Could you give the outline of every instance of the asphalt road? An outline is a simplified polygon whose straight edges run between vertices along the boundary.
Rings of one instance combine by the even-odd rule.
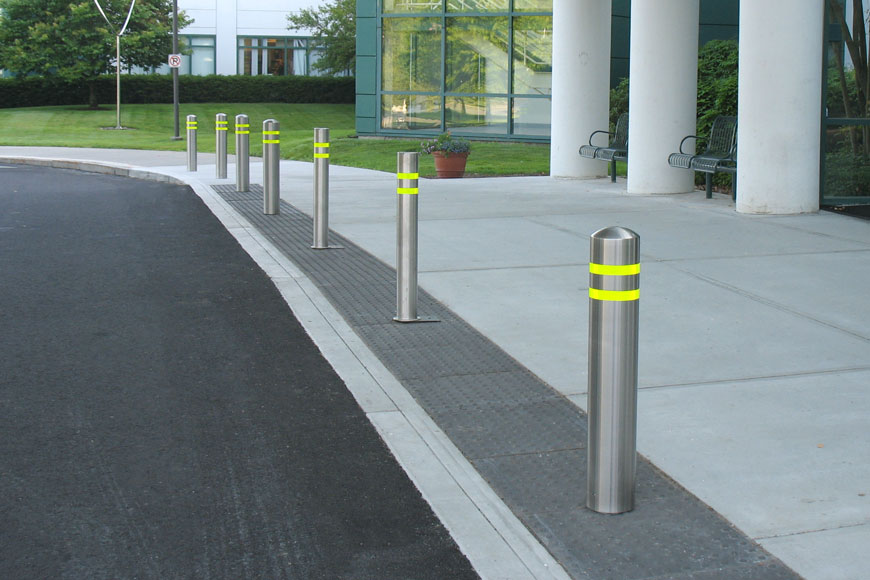
[[[9,166],[0,168],[0,578],[83,578],[458,579],[478,577],[377,435],[340,380],[319,353],[267,277],[187,187],[60,170]]]

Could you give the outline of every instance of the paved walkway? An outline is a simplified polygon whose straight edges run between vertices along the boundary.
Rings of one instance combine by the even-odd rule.
[[[603,226],[623,225],[640,233],[643,260],[640,352],[639,451],[654,465],[755,542],[745,546],[738,533],[720,547],[732,565],[750,562],[736,573],[710,555],[670,553],[663,544],[642,547],[688,565],[678,572],[663,563],[657,572],[639,570],[631,577],[693,577],[719,569],[719,577],[789,577],[787,570],[758,550],[758,545],[806,578],[866,578],[870,567],[863,553],[870,540],[870,453],[870,308],[863,289],[870,287],[870,223],[840,215],[748,216],[737,214],[726,196],[705,200],[702,192],[679,196],[630,196],[607,180],[580,181],[533,178],[422,180],[420,202],[420,285],[442,304],[573,405],[585,408],[587,255],[589,233]],[[213,179],[214,169],[202,155],[197,174],[185,172],[183,154],[119,151],[0,148],[0,154],[99,161],[115,165],[122,172],[137,166],[190,183],[270,273],[279,262],[314,307],[309,317],[285,286],[285,296],[325,352],[477,569],[518,558],[534,578],[561,573],[537,543],[539,539],[573,577],[626,577],[590,555],[572,552],[573,536],[604,526],[611,530],[597,538],[616,561],[659,495],[640,488],[636,512],[582,524],[580,508],[561,521],[544,506],[517,504],[523,494],[492,484],[534,535],[527,534],[470,466],[488,476],[511,469],[515,480],[534,476],[556,451],[575,454],[576,472],[553,472],[556,480],[576,479],[557,493],[568,504],[583,505],[579,443],[557,444],[558,449],[456,454],[463,442],[443,440],[451,428],[432,424],[426,404],[407,400],[407,385],[358,336],[359,327],[331,307],[303,267],[280,261],[286,258],[230,200],[216,195],[210,185],[234,183]],[[389,174],[332,166],[330,225],[337,234],[390,266],[395,262],[395,177]],[[303,212],[311,212],[311,164],[282,162],[282,199]],[[449,496],[473,502],[477,510],[460,509],[458,515],[438,502]],[[434,483],[436,471],[463,490],[457,497]],[[462,539],[468,529],[492,542],[481,546]],[[543,497],[554,481],[527,480]],[[256,181],[262,170],[254,163],[251,174]],[[431,459],[430,471],[414,471]]]

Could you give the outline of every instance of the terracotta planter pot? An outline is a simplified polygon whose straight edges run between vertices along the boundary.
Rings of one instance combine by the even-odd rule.
[[[460,178],[464,175],[468,153],[453,153],[446,157],[440,150],[432,153],[434,159],[437,176],[439,178]]]

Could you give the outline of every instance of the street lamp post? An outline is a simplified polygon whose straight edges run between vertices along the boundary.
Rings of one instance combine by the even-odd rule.
[[[174,130],[173,140],[181,140],[179,133],[180,129],[179,124],[179,72],[177,67],[172,67],[173,93]],[[173,0],[172,35],[172,54],[178,54],[178,7],[177,0]]]

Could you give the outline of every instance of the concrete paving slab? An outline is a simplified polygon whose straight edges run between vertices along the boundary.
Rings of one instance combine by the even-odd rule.
[[[838,373],[672,388],[642,390],[639,396],[639,452],[654,458],[657,465],[753,538],[767,538],[870,523],[870,432],[864,428],[870,412],[870,398],[867,394],[870,370],[858,372]]]
[[[702,276],[800,315],[862,338],[870,340],[870,304],[863,290],[870,287],[870,248],[857,249],[762,258],[732,259],[680,264],[680,268]]]
[[[791,536],[762,540],[761,545],[778,557],[789,562],[793,569],[807,579],[820,580],[864,580],[868,577],[867,548],[870,543],[870,524],[864,524],[859,526],[814,532]]]

